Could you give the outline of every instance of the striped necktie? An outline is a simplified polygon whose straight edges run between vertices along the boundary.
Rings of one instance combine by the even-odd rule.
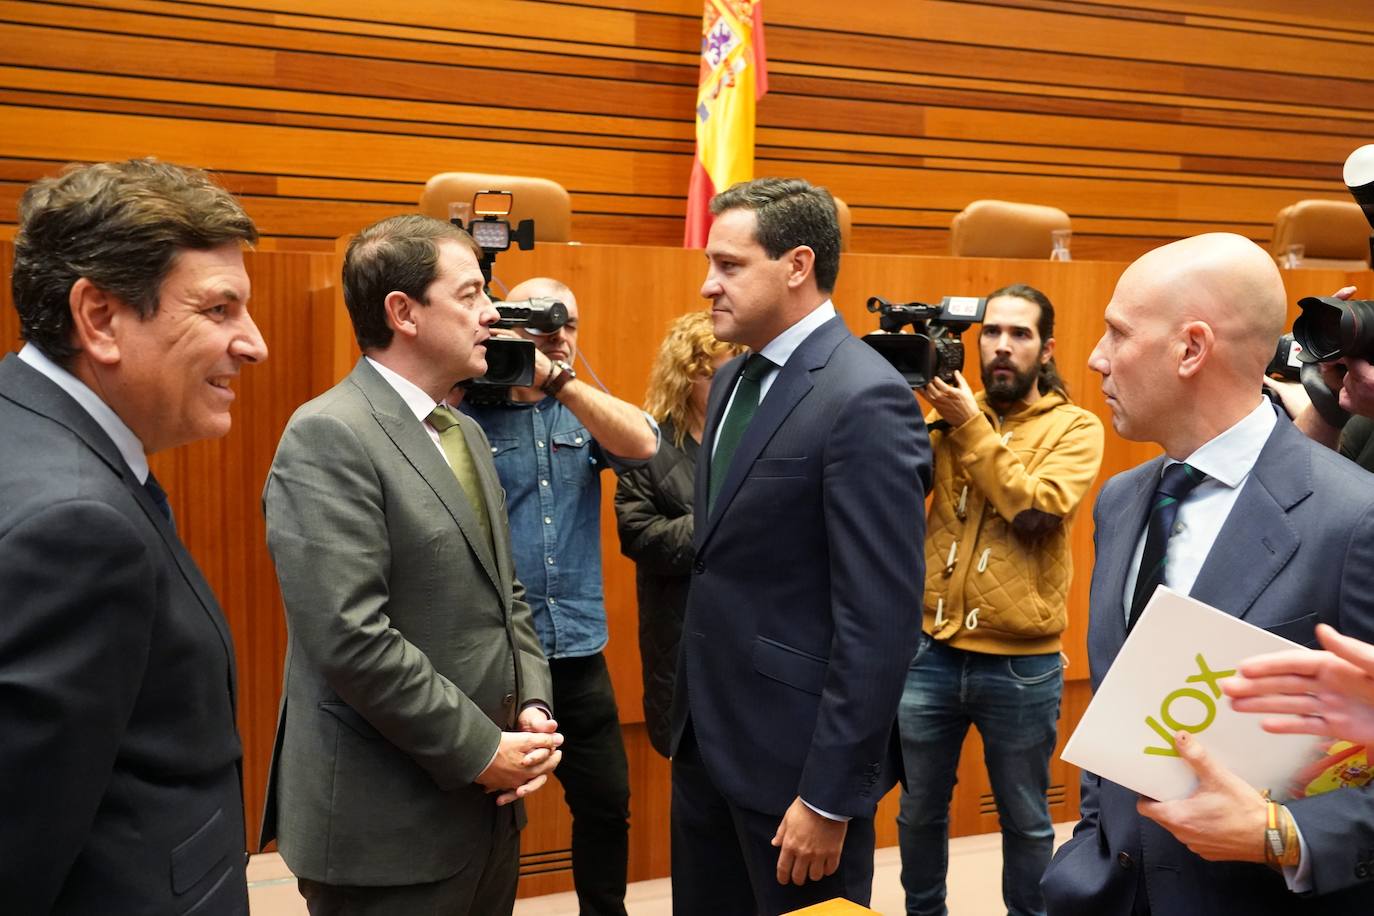
[[[1193,490],[1207,478],[1205,474],[1185,463],[1175,463],[1166,467],[1155,493],[1147,525],[1146,537],[1129,616],[1127,629],[1132,628],[1158,585],[1164,584],[1168,542],[1181,504]]]

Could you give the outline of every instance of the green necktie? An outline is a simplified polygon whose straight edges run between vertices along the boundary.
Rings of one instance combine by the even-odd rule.
[[[427,420],[438,432],[441,447],[478,520],[487,543],[492,544],[491,526],[477,471],[476,466],[455,412],[446,405],[440,404],[428,415]]]
[[[761,380],[777,366],[757,352],[747,359],[736,387],[733,400],[717,434],[715,449],[711,459],[708,498],[708,513],[713,510],[716,499],[726,476],[735,451],[744,433],[757,410],[760,400]]]

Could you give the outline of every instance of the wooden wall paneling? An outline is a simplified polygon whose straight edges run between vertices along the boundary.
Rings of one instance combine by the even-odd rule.
[[[1244,69],[1327,75],[1327,64],[1345,72],[1366,72],[1369,65],[1365,50],[1357,45],[1326,44],[1314,38],[1204,28],[1174,21],[1152,22],[1129,18],[1095,17],[1083,9],[1018,9],[1003,3],[948,2],[944,0],[909,0],[903,7],[904,15],[894,18],[892,8],[882,3],[856,5],[845,10],[843,28],[862,33],[915,37],[969,45],[1024,44],[1024,36],[1033,35],[1037,48],[1074,54],[1085,50],[1084,33],[1094,32],[1093,52],[1114,59],[1206,64]],[[823,0],[793,0],[788,5],[787,22],[824,30],[837,24],[834,7]],[[1094,19],[1113,28],[1094,28]],[[1325,59],[1315,55],[1332,54]]]
[[[24,344],[20,334],[20,322],[18,313],[14,307],[10,280],[13,267],[14,255],[13,235],[0,236],[0,275],[4,281],[0,286],[0,354],[19,350]]]
[[[902,36],[883,31],[872,33],[808,28],[784,21],[776,25],[771,17],[768,24],[768,52],[783,59],[849,66],[861,60],[869,67],[923,76],[936,75],[1011,87],[1039,84],[1063,93],[1077,87],[1101,91],[1171,95],[1180,104],[1194,104],[1209,97],[1234,100],[1253,99],[1302,104],[1316,98],[1326,105],[1364,107],[1360,78],[1343,74],[1293,75],[1278,69],[1235,71],[1212,66],[1205,57],[1191,63],[1167,63],[1136,59],[1125,61],[1102,53],[1090,40],[1094,32],[1112,27],[1103,21],[1090,29],[1084,21],[1081,45],[1071,54],[1008,44],[990,48],[989,42],[978,43],[976,52],[967,44],[944,42],[923,34]]]
[[[1336,29],[1367,37],[1371,34],[1367,21],[1362,24],[1351,16],[1351,8],[1345,0],[1313,0],[1303,4],[1302,10],[1296,10],[1288,0],[1095,0],[1096,5],[1126,9],[1147,9],[1168,11],[1176,14],[1185,21],[1198,17],[1216,17],[1240,23],[1270,22]]]
[[[0,3],[0,97],[9,161],[43,163],[155,153],[236,175],[272,246],[314,248],[390,206],[408,208],[428,174],[454,167],[549,175],[573,192],[575,236],[585,241],[671,243],[678,234],[690,154],[699,11],[689,0],[586,3],[493,2],[459,16],[438,0],[382,11],[360,0],[262,0],[257,4],[77,0],[63,5],[5,0]],[[797,172],[825,181],[855,208],[855,243],[878,251],[937,250],[950,216],[975,197],[1009,197],[1062,206],[1082,222],[1079,251],[1105,258],[1126,258],[1185,231],[1179,221],[1264,232],[1279,207],[1303,196],[1342,196],[1338,162],[1370,124],[1372,10],[1355,9],[1332,21],[1328,2],[1307,12],[1213,3],[1194,13],[1168,2],[1077,6],[1040,2],[875,2],[839,17],[817,0],[797,0],[769,9],[772,92],[760,105],[759,170]],[[293,181],[345,183],[346,193],[291,191]],[[14,185],[0,178],[0,221],[13,220]],[[1024,49],[1024,28],[1035,29],[1036,49]],[[1145,225],[1118,230],[1110,219]]]

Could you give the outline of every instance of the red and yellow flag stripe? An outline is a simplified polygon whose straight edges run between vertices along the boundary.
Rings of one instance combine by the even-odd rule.
[[[753,177],[756,101],[768,91],[761,0],[704,0],[701,64],[696,111],[696,152],[689,189],[684,247],[704,247],[712,220],[708,201],[718,191]]]

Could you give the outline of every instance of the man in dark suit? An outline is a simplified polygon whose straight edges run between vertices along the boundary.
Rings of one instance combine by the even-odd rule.
[[[704,297],[711,300],[715,336],[752,350],[721,368],[713,383],[697,479],[694,565],[673,711],[673,888],[675,909],[685,913],[778,913],[837,896],[867,904],[872,888],[875,805],[901,772],[894,717],[919,634],[923,568],[924,493],[930,478],[929,446],[918,407],[901,375],[849,332],[829,300],[839,265],[839,232],[831,195],[800,180],[761,179],[732,187],[713,200]]]
[[[457,381],[485,374],[488,331],[499,316],[486,295],[476,246],[465,231],[423,216],[400,216],[367,227],[349,244],[342,273],[345,299],[363,357],[344,381],[296,411],[283,434],[264,492],[268,539],[285,604],[289,641],[262,840],[276,839],[313,915],[509,914],[515,898],[523,804],[509,804],[540,787],[559,760],[561,738],[549,716],[550,678],[513,565],[508,521],[488,442],[477,424],[442,403]]]
[[[1166,454],[1106,482],[1095,507],[1096,551],[1088,644],[1094,687],[1101,682],[1153,588],[1162,583],[1288,639],[1312,646],[1318,621],[1364,639],[1374,636],[1374,490],[1365,471],[1301,435],[1260,393],[1260,380],[1285,319],[1285,292],[1275,265],[1261,249],[1237,235],[1210,234],[1170,244],[1145,255],[1125,271],[1106,310],[1106,331],[1089,361],[1101,375],[1116,432],[1128,439],[1158,443]],[[1198,773],[1199,786],[1187,799],[1155,803],[1092,773],[1083,773],[1080,824],[1055,857],[1042,883],[1050,914],[1187,916],[1193,914],[1355,913],[1374,909],[1374,789],[1344,789],[1274,807],[1275,831],[1267,834],[1269,805],[1260,793],[1208,758],[1202,740],[1182,731],[1175,740],[1180,754]],[[1177,517],[1156,522],[1167,505]]]
[[[75,168],[30,186],[21,201],[12,281],[25,347],[0,362],[0,853],[0,909],[9,914],[247,914],[240,744],[235,725],[235,674],[232,641],[217,601],[175,531],[165,493],[149,471],[148,454],[228,433],[234,380],[243,364],[263,360],[268,352],[247,310],[250,287],[240,250],[257,232],[237,202],[203,173],[148,159]]]

